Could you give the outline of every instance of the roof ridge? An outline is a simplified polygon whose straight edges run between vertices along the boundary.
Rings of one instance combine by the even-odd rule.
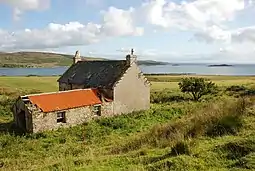
[[[53,94],[66,93],[76,91],[82,91],[87,90],[85,91],[90,90],[97,89],[95,88],[87,88],[85,89],[76,89],[63,91],[49,92],[42,93],[30,94],[22,96],[20,97],[23,97],[36,96],[43,95]]]

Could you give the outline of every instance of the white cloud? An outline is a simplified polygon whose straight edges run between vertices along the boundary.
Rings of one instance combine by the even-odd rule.
[[[228,31],[226,31],[219,27],[220,26],[213,25],[213,26],[206,28],[203,30],[201,30],[195,33],[195,36],[197,40],[206,41],[207,43],[211,43],[216,41],[220,41],[228,43],[230,43],[231,39],[231,33]]]
[[[216,41],[220,41],[227,44],[233,44],[250,43],[255,44],[255,26],[253,26],[241,28],[230,30],[223,29],[219,27],[215,26],[213,26],[203,31],[197,32],[195,35],[196,39],[198,40],[205,41],[208,43],[212,43]]]
[[[247,42],[254,43],[255,45],[255,26],[250,26],[252,27],[247,27],[238,29],[232,33],[231,37],[232,41],[232,42],[239,43]]]
[[[83,25],[77,22],[72,22],[67,24],[63,25],[51,23],[44,29],[39,30],[37,29],[27,29],[16,32],[12,34],[7,32],[3,32],[5,39],[0,40],[0,44],[2,45],[2,49],[24,49],[51,48],[55,48],[63,46],[69,46],[84,45],[93,43],[99,41],[100,25],[88,23],[87,25]]]
[[[0,3],[3,3],[12,6],[13,10],[13,16],[15,20],[19,19],[21,14],[26,11],[37,11],[44,10],[48,8],[49,8],[50,4],[50,0],[0,0]]]
[[[209,26],[214,25],[218,25],[223,22],[231,20],[235,15],[236,12],[245,9],[245,0],[198,0],[190,2],[183,2],[179,4],[170,1],[168,2],[165,0],[152,0],[147,2],[143,3],[141,10],[146,19],[148,23],[166,28],[191,29],[204,29]]]
[[[109,7],[108,11],[102,11],[103,16],[104,14],[103,20],[104,20],[102,28],[102,32],[103,31],[105,35],[110,36],[122,36],[135,35],[139,36],[143,34],[143,30],[144,31],[142,27],[135,27],[134,24],[135,24],[133,18],[134,13],[134,9],[133,8],[127,9],[129,10],[124,10],[113,7]]]
[[[145,18],[147,23],[169,30],[170,29],[175,29],[193,32],[196,40],[203,41],[210,43],[217,41],[228,43],[234,42],[243,40],[244,41],[254,41],[254,37],[252,37],[253,32],[253,28],[250,28],[249,31],[245,29],[242,33],[235,33],[227,27],[226,23],[234,20],[238,12],[243,10],[254,5],[255,0],[196,0],[191,2],[187,2],[175,3],[171,1],[161,0],[151,0],[142,4],[141,8],[137,12],[137,16],[140,16],[140,20]]]
[[[255,27],[250,27],[234,30],[230,29],[224,24],[234,19],[237,13],[254,4],[254,0],[197,0],[186,2],[176,3],[169,0],[149,0],[146,2],[142,3],[140,7],[135,8],[131,7],[126,10],[114,7],[110,7],[105,11],[101,11],[102,18],[102,23],[90,23],[84,24],[77,22],[71,22],[64,24],[50,23],[45,28],[39,29],[27,29],[15,31],[14,33],[4,30],[0,31],[0,36],[4,38],[0,40],[0,49],[5,49],[9,50],[14,49],[23,49],[54,48],[68,46],[76,46],[92,44],[108,37],[129,36],[140,36],[144,34],[144,28],[139,26],[151,25],[163,28],[169,30],[172,28],[181,30],[192,31],[195,35],[196,40],[205,41],[209,43],[216,41],[231,43],[250,41],[255,43]],[[25,11],[34,10],[41,10],[49,8],[50,4],[50,0],[0,0],[0,3],[5,3],[12,6],[17,17]],[[156,30],[155,34],[161,29],[151,29]],[[146,54],[153,54],[156,52],[149,52]]]
[[[125,10],[110,7],[108,11],[103,11],[103,23],[101,24],[89,23],[84,25],[84,24],[77,22],[71,22],[67,24],[63,24],[51,23],[45,28],[41,29],[28,29],[20,30],[13,32],[3,31],[5,30],[0,31],[0,34],[3,39],[0,39],[0,50],[26,49],[36,49],[55,48],[69,46],[75,46],[92,44],[97,42],[104,38],[110,37],[121,36],[141,36],[143,33],[143,28],[139,27],[135,27],[132,18],[133,13],[133,9]]]

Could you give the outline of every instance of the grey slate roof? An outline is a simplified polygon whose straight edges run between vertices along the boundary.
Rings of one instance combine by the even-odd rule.
[[[65,83],[76,84],[81,85],[85,85],[85,88],[112,88],[114,84],[118,81],[129,67],[126,63],[126,60],[120,60],[116,61],[80,61],[70,67],[58,80],[58,82]]]

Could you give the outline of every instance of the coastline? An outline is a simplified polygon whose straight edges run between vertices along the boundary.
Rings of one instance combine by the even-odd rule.
[[[255,73],[254,75],[216,75],[218,74],[212,75],[200,74],[186,73],[188,74],[182,73],[160,73],[156,74],[152,73],[153,74],[147,73],[149,74],[144,74],[144,76],[149,77],[151,76],[156,77],[163,77],[161,76],[168,77],[178,77],[182,76],[197,77],[255,77]],[[30,74],[26,75],[0,75],[0,77],[59,77],[62,75],[55,74],[57,75],[52,74],[54,75],[39,75]]]

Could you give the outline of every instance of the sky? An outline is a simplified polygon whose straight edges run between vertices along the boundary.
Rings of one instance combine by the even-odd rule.
[[[171,62],[232,63],[255,63],[255,0],[145,0],[130,0],[126,1],[114,0],[0,0],[0,51],[8,52],[23,51],[34,51],[53,52],[70,54],[74,54],[76,50],[79,50],[82,56],[102,57],[106,57],[110,59],[124,59],[125,55],[129,53],[132,47],[140,60],[154,60]]]

